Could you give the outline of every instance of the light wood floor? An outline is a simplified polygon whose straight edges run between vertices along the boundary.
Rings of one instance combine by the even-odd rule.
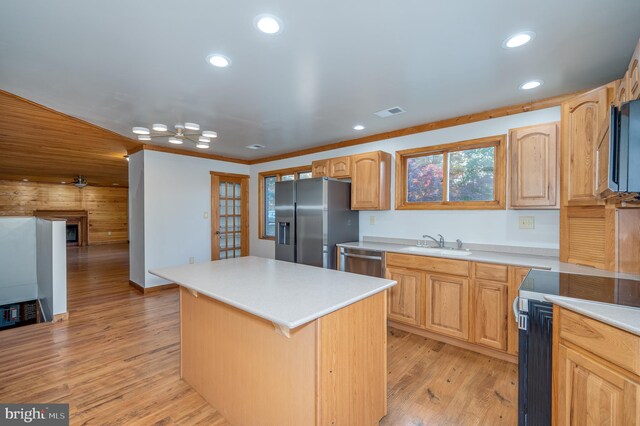
[[[128,286],[128,254],[126,245],[69,248],[69,277],[68,300],[70,320],[55,324],[40,324],[0,332],[0,402],[51,402],[70,403],[71,424],[151,425],[186,424],[227,425],[224,419],[179,377],[179,350],[178,293],[175,289],[142,295]],[[389,333],[389,391],[388,413],[381,425],[515,425],[517,412],[517,369],[514,365],[400,331],[391,329]]]

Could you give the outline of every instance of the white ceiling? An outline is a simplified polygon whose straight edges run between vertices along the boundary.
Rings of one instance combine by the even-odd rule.
[[[0,7],[0,88],[130,137],[133,126],[192,121],[221,135],[209,152],[243,158],[257,158],[410,126],[417,124],[584,89],[621,77],[640,34],[640,0],[566,0],[510,1],[490,0],[426,1],[422,0],[218,1],[115,0],[103,1],[71,0],[2,0]],[[252,26],[255,15],[273,13],[284,22],[284,30],[274,37],[260,33]],[[525,30],[535,31],[537,36],[531,44],[510,51],[500,48],[506,36]],[[216,51],[233,59],[228,69],[213,68],[205,58]],[[373,115],[376,110],[399,105],[408,112],[383,120]],[[542,79],[546,84],[530,92],[518,91],[519,84],[530,79]],[[254,152],[243,147],[257,142],[268,147]],[[359,133],[351,129],[358,122],[367,127]]]

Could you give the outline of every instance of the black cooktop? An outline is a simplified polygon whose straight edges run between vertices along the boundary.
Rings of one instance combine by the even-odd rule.
[[[640,281],[636,280],[564,273],[532,269],[528,274],[520,287],[521,291],[550,295],[562,296],[580,299],[633,307],[640,307]]]

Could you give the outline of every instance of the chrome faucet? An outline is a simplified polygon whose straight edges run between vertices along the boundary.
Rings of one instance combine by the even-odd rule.
[[[445,246],[445,242],[444,237],[440,234],[436,234],[440,237],[439,240],[438,240],[433,237],[429,235],[423,235],[423,238],[427,238],[432,240],[436,243],[439,248],[444,248]]]

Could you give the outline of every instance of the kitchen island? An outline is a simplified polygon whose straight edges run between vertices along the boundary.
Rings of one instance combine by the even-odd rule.
[[[149,271],[180,286],[181,376],[233,425],[305,425],[376,424],[386,413],[386,333],[387,289],[395,285],[393,281],[256,257],[244,257]]]

